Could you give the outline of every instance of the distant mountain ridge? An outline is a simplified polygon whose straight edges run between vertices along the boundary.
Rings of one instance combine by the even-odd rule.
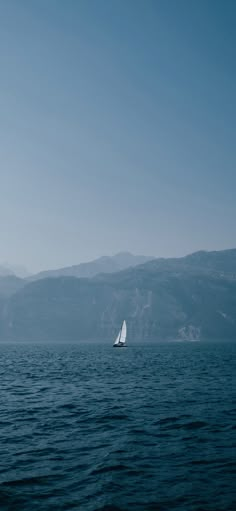
[[[113,256],[103,256],[99,258],[89,262],[62,268],[54,270],[49,270],[43,271],[31,276],[28,280],[32,281],[50,277],[56,277],[67,276],[81,278],[91,278],[100,273],[112,273],[120,271],[129,267],[133,267],[147,262],[155,258],[154,257],[148,256],[138,255],[134,255],[128,252],[121,252]]]
[[[1,264],[0,265],[0,277],[5,276],[15,275],[16,277],[25,278],[30,276],[30,273],[24,266],[20,265],[13,265],[6,262]]]
[[[156,271],[175,271],[184,270],[190,272],[200,272],[222,275],[231,275],[232,278],[236,277],[236,249],[226,249],[228,250],[216,251],[200,251],[189,254],[186,256],[178,258],[157,258],[147,263],[149,270]]]
[[[25,280],[11,281],[11,289],[8,290],[6,278],[0,279],[0,338],[12,340],[44,341],[108,340],[112,342],[122,320],[126,318],[128,329],[128,342],[137,341],[161,341],[170,340],[227,339],[236,340],[236,249],[214,252],[198,252],[182,258],[158,259],[117,272],[98,274],[89,278],[79,278],[71,276],[61,276],[53,278],[43,278],[29,283]],[[1,293],[2,285],[5,291]]]
[[[14,274],[14,272],[4,265],[2,263],[0,266],[0,277],[12,275]]]

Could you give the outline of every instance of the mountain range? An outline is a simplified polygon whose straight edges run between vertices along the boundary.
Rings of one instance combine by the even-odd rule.
[[[125,317],[128,327],[128,340],[145,341],[216,339],[236,339],[236,248],[222,251],[212,252],[200,251],[182,258],[154,259],[117,271],[118,264],[115,271],[100,273],[99,268],[104,267],[104,258],[100,258],[96,273],[94,267],[89,276],[81,277],[83,265],[79,265],[78,276],[64,274],[56,276],[54,272],[30,282],[26,279],[20,279],[13,276],[0,278],[0,340],[55,341],[102,340],[112,342],[121,322]]]
[[[127,268],[136,266],[154,259],[154,257],[138,255],[134,255],[128,252],[121,252],[113,256],[103,256],[94,260],[89,262],[62,268],[44,271],[38,273],[34,275],[30,276],[28,280],[31,281],[42,279],[49,277],[54,277],[67,276],[80,278],[83,277],[91,278],[100,273],[113,273]]]

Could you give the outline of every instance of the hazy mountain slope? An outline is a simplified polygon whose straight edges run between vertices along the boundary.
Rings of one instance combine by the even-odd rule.
[[[9,298],[22,288],[25,284],[25,281],[13,275],[9,276],[0,277],[0,338],[2,337],[3,331],[4,330],[3,326],[5,323],[5,318],[7,307],[7,305]]]
[[[25,281],[22,279],[14,275],[10,275],[8,276],[4,276],[0,277],[0,296],[4,297],[8,297],[12,295],[18,291],[20,289],[26,285]]]
[[[98,274],[103,273],[111,273],[119,271],[129,267],[133,267],[151,260],[153,259],[153,257],[143,256],[136,256],[126,252],[120,253],[113,256],[104,256],[93,261],[86,263],[82,263],[78,265],[62,268],[55,270],[50,270],[41,272],[30,277],[28,280],[32,281],[50,277],[71,276],[79,278],[83,278],[85,277],[90,278]]]
[[[112,340],[124,317],[127,321],[130,340],[152,340],[204,338],[221,339],[236,338],[236,279],[234,275],[234,266],[235,250],[217,256],[211,253],[178,259],[153,261],[140,266],[110,275],[104,275],[91,279],[79,279],[71,277],[61,277],[53,279],[44,279],[28,284],[9,299],[6,309],[4,328],[4,335],[10,339],[35,340],[65,340],[96,339],[113,341]],[[210,266],[210,258],[215,263]]]
[[[15,265],[7,263],[4,263],[3,266],[6,270],[8,275],[14,275],[20,278],[25,278],[30,277],[31,274],[30,273],[24,266],[15,264]]]
[[[14,272],[10,269],[4,265],[1,264],[0,267],[0,277],[12,275],[14,275]]]
[[[145,270],[157,272],[169,271],[174,272],[183,271],[187,273],[193,273],[202,272],[206,274],[222,276],[229,276],[236,279],[236,249],[229,249],[222,251],[212,251],[214,252],[201,251],[179,258],[163,258],[155,259],[149,262],[143,267]]]

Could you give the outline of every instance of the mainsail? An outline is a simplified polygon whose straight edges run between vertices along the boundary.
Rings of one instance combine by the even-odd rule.
[[[119,342],[121,343],[125,343],[126,341],[127,329],[126,325],[126,321],[124,320],[121,331],[120,338]]]

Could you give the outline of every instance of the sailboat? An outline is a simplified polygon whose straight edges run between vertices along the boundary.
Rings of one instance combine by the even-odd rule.
[[[126,321],[124,320],[121,328],[115,341],[113,345],[113,347],[126,347],[126,342],[127,330]]]

